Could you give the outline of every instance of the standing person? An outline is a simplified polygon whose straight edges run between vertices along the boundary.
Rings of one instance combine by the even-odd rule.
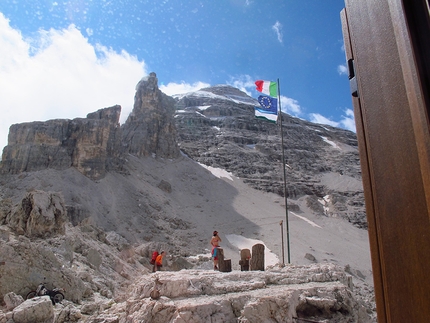
[[[156,270],[156,259],[159,254],[158,251],[154,251],[152,254],[152,257],[150,262],[153,266],[153,268],[152,272],[155,272]]]
[[[154,272],[155,272],[161,268],[162,266],[163,258],[165,254],[165,251],[161,251],[161,252],[156,258],[154,268]]]
[[[211,251],[213,259],[214,265],[214,270],[218,270],[218,262],[217,247],[219,247],[219,243],[223,241],[221,239],[218,235],[218,231],[214,231],[210,242],[212,246],[212,251]]]

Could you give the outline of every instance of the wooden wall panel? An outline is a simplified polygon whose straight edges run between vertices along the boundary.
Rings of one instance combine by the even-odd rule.
[[[422,84],[417,68],[414,56],[408,58],[404,56],[412,48],[408,33],[404,34],[404,29],[398,27],[407,25],[402,15],[403,7],[401,0],[346,0],[346,11],[342,20],[348,33],[358,81],[359,98],[353,98],[363,176],[374,276],[378,315],[378,322],[430,322],[430,280],[428,275],[430,266],[429,167],[428,163],[429,147],[428,120],[422,119],[426,114],[426,105],[423,99]]]
[[[362,175],[363,187],[367,188],[364,192],[366,204],[366,210],[368,225],[368,231],[371,251],[371,255],[373,271],[373,278],[375,287],[377,291],[375,296],[377,304],[383,304],[384,297],[383,296],[381,266],[379,254],[380,254],[379,248],[378,235],[376,229],[376,222],[374,205],[371,182],[370,179],[369,158],[367,155],[367,145],[366,138],[364,134],[364,130],[363,111],[362,111],[359,97],[355,97],[351,96],[353,101],[355,121],[356,125]],[[348,20],[346,9],[341,12],[342,29],[346,56],[346,61],[355,60],[352,50]],[[385,322],[385,310],[384,306],[378,306],[378,318],[380,322]]]

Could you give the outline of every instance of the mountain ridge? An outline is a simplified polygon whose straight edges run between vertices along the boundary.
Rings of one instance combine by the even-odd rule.
[[[176,98],[169,98],[159,92],[156,75],[152,74],[138,83],[134,110],[127,125],[118,125],[117,105],[89,114],[89,119],[79,118],[59,124],[75,125],[60,136],[36,122],[31,136],[21,136],[3,151],[0,180],[0,239],[2,246],[0,253],[0,298],[11,291],[24,296],[30,286],[37,285],[43,277],[67,288],[66,298],[74,304],[84,303],[79,309],[82,322],[103,322],[103,308],[93,310],[97,297],[104,297],[106,304],[117,298],[120,309],[124,306],[126,291],[140,275],[147,276],[151,273],[150,256],[154,249],[167,251],[165,268],[170,272],[192,267],[202,273],[212,268],[207,241],[215,228],[223,238],[222,246],[234,269],[239,270],[238,246],[227,238],[232,234],[265,243],[267,249],[277,255],[280,262],[283,257],[279,221],[285,219],[285,205],[283,195],[278,131],[277,126],[254,119],[252,99],[239,90],[224,86]],[[357,219],[360,215],[360,172],[356,163],[357,151],[353,135],[334,128],[315,125],[284,115],[291,129],[288,150],[295,149],[288,163],[293,169],[288,178],[288,208],[290,212],[291,260],[296,265],[335,263],[353,277],[357,284],[357,290],[372,295],[372,277],[367,233],[359,220],[352,227],[354,217],[343,216],[329,212],[353,213]],[[52,214],[64,215],[65,221],[58,221],[59,228],[45,225],[39,218]],[[326,140],[315,134],[300,136],[298,129],[304,127],[317,128]],[[54,151],[67,151],[62,156],[64,164],[55,164]],[[215,176],[213,169],[221,169],[232,174],[229,178]],[[29,129],[30,124],[12,126],[12,139],[15,131]],[[313,151],[324,152],[325,156],[312,163]],[[301,144],[310,138],[317,141],[304,149]],[[128,132],[127,138],[145,138],[145,140],[123,140],[123,132]],[[39,166],[25,170],[21,166],[33,163]],[[11,171],[13,156],[18,167]],[[277,170],[266,166],[278,162]],[[315,179],[310,175],[315,169],[319,170]],[[320,164],[325,159],[333,162],[329,165]],[[50,158],[39,158],[47,151]],[[16,229],[15,223],[20,223],[21,232]],[[75,160],[91,162],[73,164]],[[89,126],[100,123],[101,128]],[[233,99],[225,97],[225,90]],[[355,162],[349,165],[348,158]]]
[[[241,91],[229,86],[216,86],[197,91],[177,98],[176,124],[178,128],[179,137],[178,142],[182,151],[193,159],[206,165],[224,169],[245,180],[251,187],[284,196],[284,190],[280,131],[276,125],[254,117],[254,107],[258,102]],[[305,195],[309,196],[309,204],[314,206],[315,211],[322,215],[343,217],[358,227],[367,228],[357,142],[355,134],[347,130],[316,124],[287,115],[282,113],[283,121],[284,143],[286,170],[286,185],[287,197],[298,198]],[[332,181],[326,180],[329,176],[349,176],[349,182],[356,181],[355,185],[349,190],[336,191],[340,186],[331,187],[329,183],[340,181],[334,177]],[[332,202],[315,203],[328,195],[332,195]],[[229,99],[233,92],[236,101]]]

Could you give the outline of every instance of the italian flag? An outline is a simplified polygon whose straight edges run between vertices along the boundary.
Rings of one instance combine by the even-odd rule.
[[[256,90],[260,92],[273,97],[277,97],[278,91],[277,87],[277,83],[275,82],[260,80],[258,80],[255,82],[256,86]]]

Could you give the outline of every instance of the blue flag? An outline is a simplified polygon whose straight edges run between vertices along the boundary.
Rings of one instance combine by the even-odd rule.
[[[260,107],[255,107],[255,116],[258,118],[263,118],[270,121],[275,122],[277,121],[278,112],[277,103],[277,99],[268,96],[262,95],[258,97],[258,102],[260,103]]]
[[[260,103],[261,108],[269,113],[276,114],[278,113],[277,102],[277,98],[275,98],[268,96],[264,95],[260,95],[258,98],[258,102]]]

